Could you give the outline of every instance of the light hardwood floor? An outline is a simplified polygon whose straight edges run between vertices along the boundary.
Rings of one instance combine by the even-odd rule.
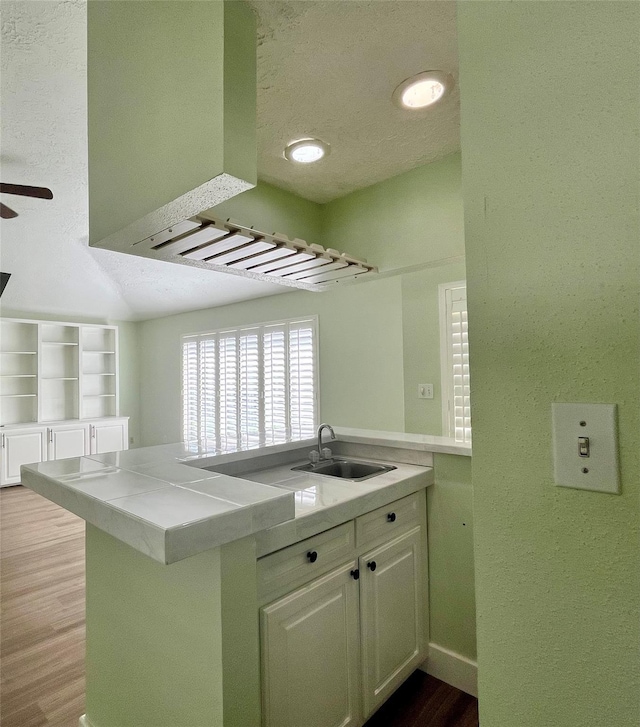
[[[84,711],[84,522],[23,486],[0,489],[0,677],[0,724],[4,727],[77,727],[79,717]],[[477,727],[477,700],[421,672],[416,672],[364,727]]]
[[[24,487],[19,486],[0,489],[0,543],[1,559],[0,582],[1,595],[0,614],[0,721],[3,727],[77,727],[79,717],[84,711],[84,521]]]

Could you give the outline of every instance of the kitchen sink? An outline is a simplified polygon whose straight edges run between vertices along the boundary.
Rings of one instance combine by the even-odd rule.
[[[392,470],[396,469],[396,466],[353,461],[333,458],[334,459],[322,461],[317,463],[310,463],[298,466],[292,468],[293,471],[299,471],[355,481],[361,481]]]

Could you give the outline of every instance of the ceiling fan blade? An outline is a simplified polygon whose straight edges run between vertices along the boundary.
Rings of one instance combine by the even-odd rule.
[[[0,204],[0,217],[4,219],[9,219],[17,217],[18,213],[1,203]]]
[[[53,199],[53,194],[51,190],[47,188],[22,185],[0,183],[0,193],[45,199]]]

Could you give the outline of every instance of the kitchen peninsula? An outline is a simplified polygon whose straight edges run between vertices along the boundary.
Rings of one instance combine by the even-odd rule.
[[[22,483],[86,520],[87,634],[87,713],[80,722],[88,727],[206,725],[245,727],[294,725],[298,715],[281,690],[287,678],[270,667],[269,653],[282,649],[278,659],[295,657],[279,641],[279,619],[296,597],[319,602],[331,587],[344,598],[344,644],[332,644],[338,657],[343,645],[347,660],[343,694],[326,694],[330,681],[308,689],[317,704],[345,715],[345,724],[358,726],[423,659],[428,633],[425,488],[433,483],[432,452],[470,454],[470,448],[443,438],[336,428],[335,457],[388,463],[395,468],[359,482],[292,470],[306,459],[313,440],[290,442],[266,448],[225,452],[218,446],[174,444],[23,466]],[[396,561],[400,565],[391,578],[410,578],[410,597],[395,599],[416,622],[404,654],[391,654],[403,663],[378,685],[366,664],[388,662],[389,648],[360,656],[358,644],[368,627],[363,609],[368,599],[385,597],[383,580],[380,592],[367,592]],[[293,635],[302,647],[310,637],[308,631]],[[364,568],[370,578],[357,582]],[[386,552],[390,553],[389,568],[383,565]]]

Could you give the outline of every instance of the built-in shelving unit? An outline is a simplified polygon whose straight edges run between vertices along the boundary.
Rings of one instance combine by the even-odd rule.
[[[116,381],[117,363],[117,338],[115,334],[115,329],[108,329],[100,327],[84,327],[82,333],[82,417],[99,417],[116,415],[117,411]]]
[[[0,426],[37,422],[56,422],[118,416],[118,343],[117,328],[112,326],[90,325],[48,321],[44,322],[15,319],[0,319]]]
[[[0,423],[7,424],[38,421],[37,399],[38,395],[38,324],[11,320],[5,320],[0,333],[0,392],[1,400]]]

